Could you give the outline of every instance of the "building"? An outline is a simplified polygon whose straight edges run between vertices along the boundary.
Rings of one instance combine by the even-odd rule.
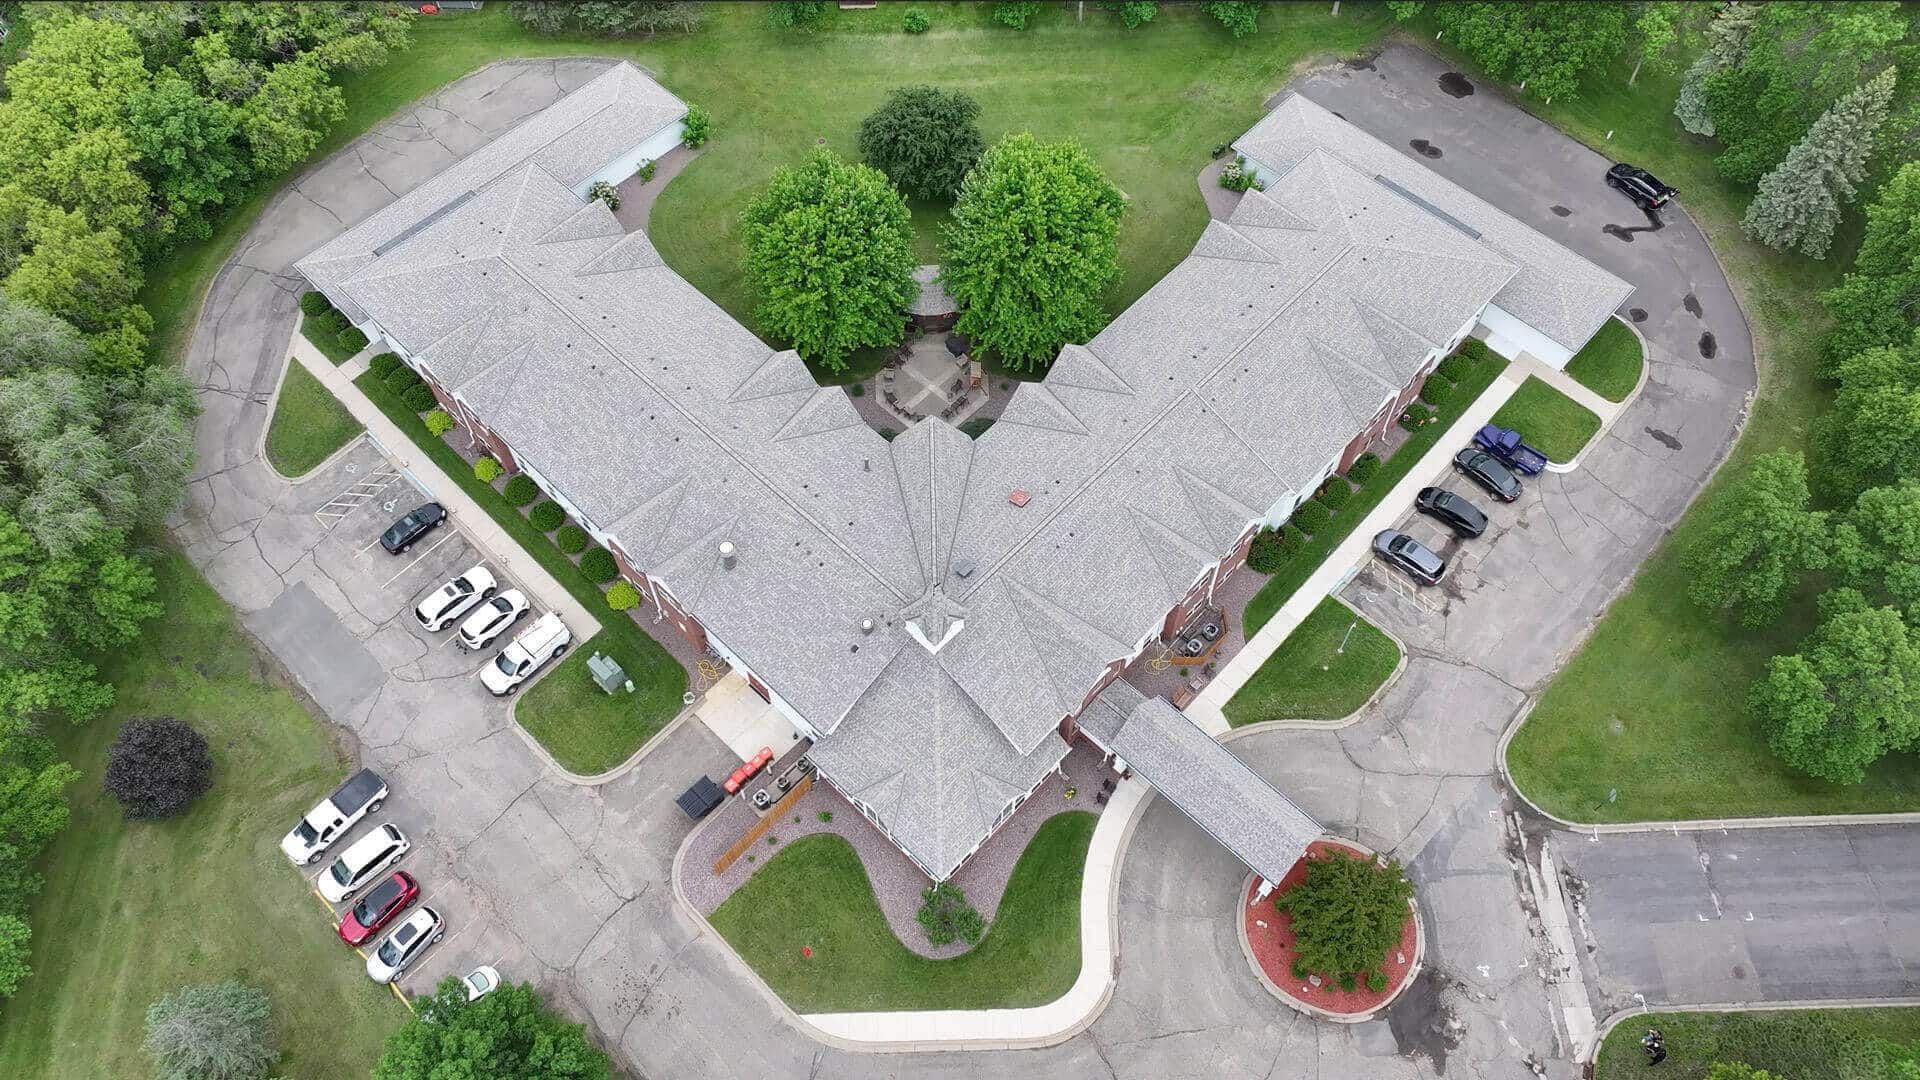
[[[1128,664],[1200,612],[1263,524],[1276,524],[1390,425],[1434,364],[1474,331],[1505,349],[1572,353],[1628,294],[1629,287],[1299,97],[1290,98],[1239,143],[1267,180],[1225,222],[1211,221],[1189,256],[1089,343],[1065,347],[1044,382],[1021,385],[992,429],[976,441],[932,418],[888,441],[864,425],[842,389],[816,385],[795,353],[772,350],[665,266],[643,231],[628,233],[584,192],[595,179],[618,180],[677,140],[684,106],[632,67],[621,63],[304,258],[298,268],[371,338],[385,340],[507,468],[526,472],[608,550],[665,624],[728,661],[809,740],[819,772],[935,880],[949,877],[1057,766],[1072,740],[1086,738],[1138,773],[1271,881],[1283,875],[1320,828],[1169,704],[1115,680]]]

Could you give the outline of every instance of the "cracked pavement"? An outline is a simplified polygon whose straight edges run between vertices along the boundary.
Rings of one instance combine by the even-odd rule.
[[[673,902],[672,856],[689,827],[670,800],[691,777],[730,766],[728,751],[699,724],[679,726],[634,770],[600,787],[580,788],[550,776],[472,675],[475,662],[418,630],[407,612],[419,592],[469,564],[457,539],[387,585],[406,561],[354,553],[377,532],[374,508],[325,530],[312,512],[350,480],[381,468],[380,452],[365,442],[316,477],[291,485],[268,470],[258,451],[303,284],[288,269],[296,258],[598,72],[604,60],[504,61],[447,86],[313,168],[272,201],[213,284],[188,359],[205,407],[190,502],[169,524],[190,557],[365,761],[392,779],[388,816],[416,838],[408,866],[449,921],[449,934],[405,980],[412,990],[481,961],[536,984],[639,1075],[897,1077],[1574,1076],[1553,993],[1577,975],[1548,949],[1529,879],[1541,841],[1571,850],[1589,950],[1580,961],[1600,1004],[1614,1004],[1622,986],[1643,987],[1660,948],[1615,946],[1645,925],[1644,876],[1620,872],[1672,837],[1568,837],[1518,813],[1494,766],[1499,733],[1553,674],[1728,449],[1754,382],[1745,326],[1700,234],[1680,213],[1629,245],[1599,230],[1602,221],[1637,217],[1598,180],[1604,162],[1487,92],[1461,101],[1439,94],[1431,57],[1395,47],[1366,68],[1335,67],[1301,76],[1299,89],[1398,145],[1414,134],[1447,151],[1432,166],[1635,282],[1653,369],[1641,397],[1571,475],[1543,477],[1516,506],[1499,508],[1495,533],[1454,590],[1417,603],[1363,573],[1345,595],[1409,646],[1406,672],[1356,723],[1337,731],[1252,731],[1229,746],[1333,830],[1400,857],[1419,885],[1428,937],[1427,972],[1384,1019],[1361,1025],[1317,1024],[1273,1001],[1242,961],[1232,921],[1246,869],[1163,801],[1148,805],[1130,842],[1118,886],[1121,954],[1113,999],[1089,1031],[1048,1050],[898,1055],[848,1053],[812,1042],[757,993],[733,957]],[[1914,941],[1911,879],[1880,882],[1880,903]],[[1777,831],[1741,837],[1795,866]],[[1715,359],[1697,355],[1702,321],[1720,342]]]

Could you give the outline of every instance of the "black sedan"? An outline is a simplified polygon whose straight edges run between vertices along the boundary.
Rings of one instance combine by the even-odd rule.
[[[389,553],[396,554],[404,553],[417,541],[429,532],[443,524],[447,516],[446,510],[438,502],[429,502],[413,510],[392,524],[382,535],[380,539],[382,545]]]
[[[1446,563],[1440,556],[1413,538],[1394,530],[1383,530],[1374,537],[1372,546],[1375,553],[1420,584],[1429,585],[1437,584],[1446,572]]]
[[[1471,538],[1482,535],[1487,525],[1487,518],[1478,508],[1465,498],[1444,488],[1426,487],[1418,493],[1415,506],[1419,511],[1440,521],[1460,537]]]
[[[1455,470],[1472,480],[1490,494],[1506,502],[1516,501],[1522,491],[1521,483],[1512,469],[1488,452],[1470,447],[1457,452],[1453,460]]]
[[[1677,190],[1664,183],[1647,171],[1632,165],[1621,163],[1610,167],[1606,178],[1608,185],[1624,193],[1643,209],[1648,210],[1656,209],[1668,202],[1678,194]]]

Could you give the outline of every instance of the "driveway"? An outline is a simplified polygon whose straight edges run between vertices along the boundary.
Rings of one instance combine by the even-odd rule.
[[[301,283],[287,267],[330,236],[597,72],[598,60],[499,63],[449,86],[314,168],[272,202],[214,284],[188,362],[203,390],[199,472],[173,529],[197,565],[395,790],[386,812],[421,845],[407,863],[449,917],[449,935],[407,979],[412,990],[473,963],[494,963],[508,979],[528,979],[595,1033],[630,1071],[647,1076],[1022,1077],[1315,1075],[1380,1077],[1574,1075],[1561,1002],[1583,984],[1548,943],[1531,874],[1543,839],[1562,849],[1584,839],[1551,835],[1516,811],[1494,768],[1498,734],[1585,633],[1607,599],[1657,541],[1730,442],[1753,371],[1745,333],[1709,255],[1683,217],[1626,245],[1596,227],[1621,215],[1601,198],[1594,158],[1487,92],[1456,100],[1437,92],[1432,60],[1395,48],[1366,70],[1336,69],[1303,77],[1303,90],[1393,141],[1424,137],[1447,150],[1433,165],[1534,220],[1638,284],[1656,366],[1648,391],[1575,474],[1541,483],[1488,557],[1483,583],[1437,612],[1380,615],[1413,653],[1404,676],[1356,723],[1340,731],[1260,731],[1230,746],[1333,829],[1400,857],[1420,886],[1429,936],[1428,974],[1385,1020],[1356,1026],[1316,1025],[1275,1003],[1241,960],[1230,917],[1245,870],[1164,801],[1145,810],[1121,872],[1119,985],[1091,1030],[1051,1050],[900,1057],[838,1052],[809,1041],[754,991],[733,957],[673,903],[669,867],[688,826],[670,801],[690,777],[729,766],[729,752],[699,724],[677,726],[634,770],[599,788],[575,787],[546,772],[467,668],[406,624],[414,592],[370,577],[314,517],[344,479],[327,473],[296,486],[277,479],[258,457],[268,395],[283,362]],[[1699,357],[1684,294],[1692,291],[1721,344],[1713,361]],[[1593,926],[1608,939],[1635,919],[1635,892],[1623,890]],[[1501,146],[1536,168],[1510,175],[1473,148]],[[1380,584],[1364,576],[1346,594],[1361,605],[1391,606]],[[1788,878],[1822,864],[1783,852],[1778,872]]]

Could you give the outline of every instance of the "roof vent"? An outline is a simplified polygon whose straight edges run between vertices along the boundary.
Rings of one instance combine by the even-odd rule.
[[[722,566],[729,570],[735,567],[737,561],[735,544],[730,541],[722,541],[719,546],[719,553]]]
[[[1008,501],[1016,507],[1023,507],[1027,505],[1030,500],[1030,495],[1025,489],[1015,489],[1009,494]]]
[[[876,626],[871,618],[861,619],[860,626],[860,630],[863,635],[871,634]]]
[[[974,560],[966,558],[954,560],[952,570],[955,575],[963,579],[970,577],[975,568]]]

